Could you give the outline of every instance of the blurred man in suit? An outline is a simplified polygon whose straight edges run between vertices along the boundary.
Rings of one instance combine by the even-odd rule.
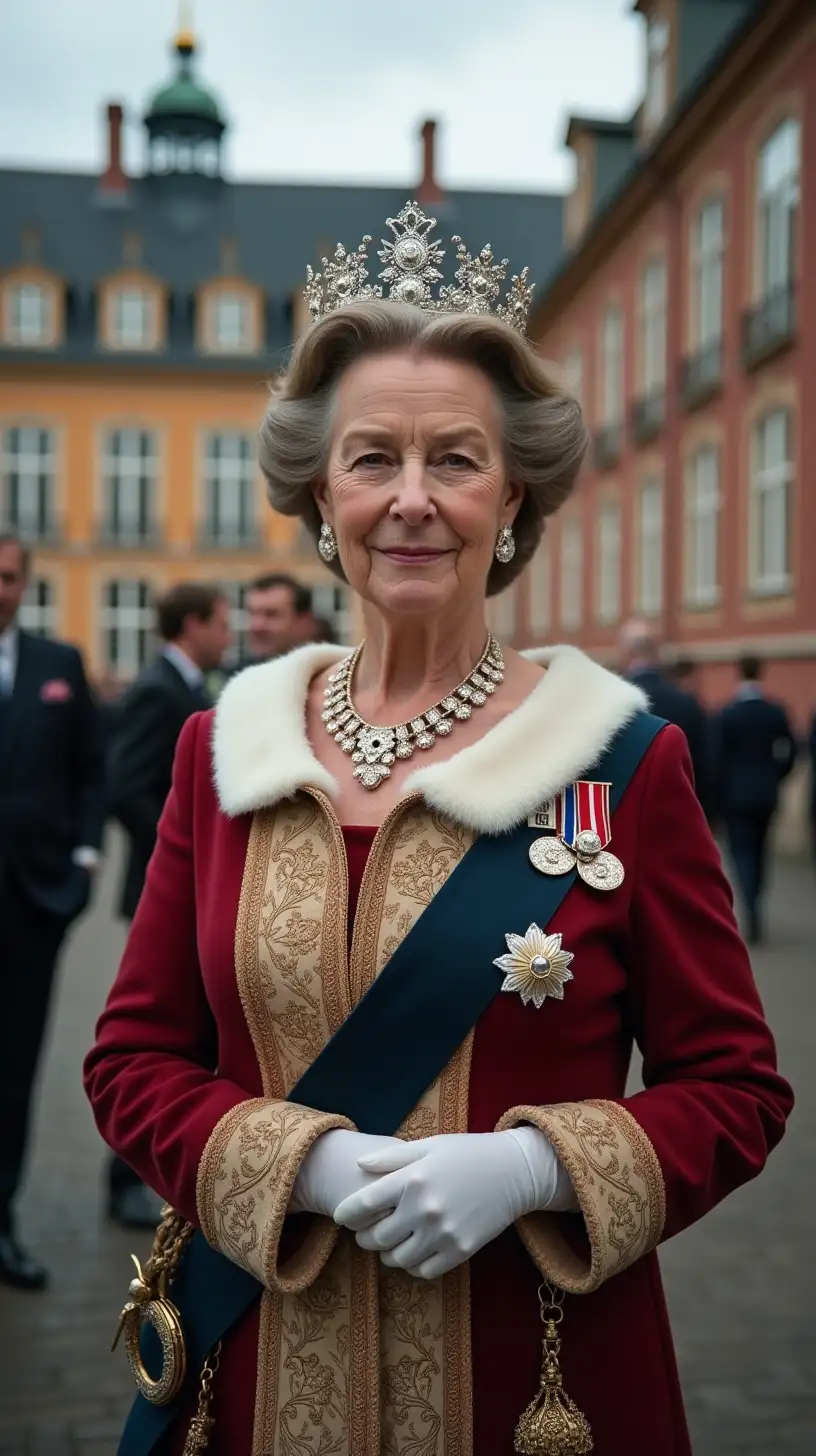
[[[256,578],[249,586],[247,594],[247,631],[249,642],[249,656],[239,665],[246,666],[282,655],[312,640],[315,627],[311,589],[291,576],[279,573],[269,573]]]
[[[88,904],[92,875],[99,860],[105,809],[103,754],[98,720],[79,652],[69,645],[23,632],[15,622],[29,574],[30,555],[15,535],[0,533],[0,1282],[31,1290],[45,1287],[47,1272],[16,1239],[12,1206],[21,1179],[34,1081],[45,1029],[58,953],[68,928]]]
[[[124,698],[109,753],[108,775],[110,807],[129,837],[130,849],[121,899],[121,914],[129,920],[134,916],[143,888],[147,866],[154,848],[160,816],[170,788],[176,744],[184,723],[194,713],[212,706],[205,686],[205,674],[217,668],[230,642],[229,606],[217,585],[188,582],[172,587],[157,605],[157,631],[164,645],[156,659],[141,673]],[[109,1215],[127,1227],[155,1226],[159,1203],[122,1161],[113,1159],[109,1171]]]
[[[784,705],[765,696],[760,683],[761,665],[757,657],[743,657],[739,664],[740,683],[732,701],[721,711],[714,725],[714,765],[719,803],[728,839],[729,849],[748,922],[748,938],[752,944],[760,943],[763,933],[761,903],[766,873],[768,834],[778,802],[780,786],[794,766],[798,747]]]
[[[696,662],[690,658],[680,657],[670,666],[669,676],[681,689],[696,696],[696,688],[698,667]]]
[[[633,683],[642,689],[648,698],[654,713],[681,728],[685,733],[689,747],[698,797],[707,815],[711,815],[711,777],[709,731],[707,716],[699,701],[692,693],[681,688],[661,666],[658,641],[651,626],[646,621],[634,620],[624,626],[619,640],[620,670]]]
[[[811,777],[810,786],[810,810],[811,832],[814,860],[816,864],[816,712],[814,712],[810,730],[808,745]]]

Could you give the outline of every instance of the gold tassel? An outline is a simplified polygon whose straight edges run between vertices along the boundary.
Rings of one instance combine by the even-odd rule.
[[[588,1420],[565,1392],[558,1359],[561,1346],[558,1329],[563,1317],[564,1292],[547,1284],[538,1290],[542,1320],[545,1325],[543,1344],[543,1360],[539,1392],[521,1416],[516,1429],[514,1447],[519,1456],[584,1456],[595,1449]]]
[[[212,1385],[220,1364],[221,1343],[219,1342],[211,1356],[208,1356],[202,1370],[197,1411],[191,1422],[184,1445],[182,1456],[202,1456],[208,1449],[211,1436],[216,1423],[210,1412],[212,1397]]]

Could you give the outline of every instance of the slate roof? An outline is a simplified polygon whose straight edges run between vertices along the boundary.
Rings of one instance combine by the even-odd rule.
[[[355,248],[365,232],[374,235],[373,255],[385,230],[385,217],[395,215],[410,196],[410,188],[367,185],[217,182],[210,179],[141,177],[131,182],[129,207],[119,208],[99,206],[97,175],[0,168],[0,272],[21,264],[24,230],[35,228],[40,238],[38,262],[61,277],[68,285],[68,331],[65,345],[37,356],[44,362],[62,357],[77,362],[103,358],[95,343],[95,297],[100,280],[124,267],[125,235],[138,234],[142,246],[140,266],[164,282],[172,293],[168,347],[153,356],[104,352],[107,364],[150,364],[258,372],[259,356],[232,360],[194,354],[192,296],[199,284],[223,274],[222,247],[230,239],[236,250],[234,272],[261,287],[267,302],[267,360],[274,363],[291,343],[291,300],[304,281],[306,265],[339,240]],[[437,217],[442,240],[459,232],[472,251],[490,242],[497,257],[509,257],[512,273],[529,263],[533,280],[551,275],[562,253],[562,196],[547,194],[453,190],[441,203],[425,209]],[[20,359],[24,351],[2,348],[0,360]],[[446,260],[452,272],[453,248],[446,247]]]

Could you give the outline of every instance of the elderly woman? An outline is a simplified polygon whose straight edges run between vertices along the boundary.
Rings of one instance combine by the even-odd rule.
[[[522,334],[529,293],[523,274],[493,313],[503,266],[460,250],[457,283],[431,296],[440,254],[418,207],[406,205],[384,250],[386,297],[365,283],[365,253],[339,254],[307,290],[315,318],[270,397],[259,452],[274,507],[303,519],[323,558],[361,598],[365,639],[355,651],[317,645],[245,671],[227,686],[215,713],[188,722],[139,912],[86,1069],[87,1089],[104,1138],[171,1206],[121,1319],[140,1392],[120,1450],[267,1456],[508,1456],[519,1453],[682,1456],[689,1446],[655,1250],[761,1169],[790,1108],[713,843],[695,796],[683,734],[649,716],[640,692],[569,647],[525,657],[501,647],[486,627],[486,598],[505,588],[532,558],[545,523],[571,492],[587,439],[578,406],[556,385]],[[633,1041],[644,1054],[643,1091],[625,1091]]]

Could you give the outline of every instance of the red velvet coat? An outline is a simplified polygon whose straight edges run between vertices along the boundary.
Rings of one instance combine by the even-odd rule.
[[[225,1343],[216,1389],[213,1452],[299,1456],[332,1450],[355,1456],[511,1456],[516,1419],[538,1387],[541,1330],[536,1291],[543,1274],[567,1288],[562,1357],[565,1389],[590,1420],[598,1456],[686,1456],[689,1446],[655,1249],[764,1167],[790,1107],[716,850],[692,788],[688,753],[680,730],[664,728],[648,751],[614,817],[612,847],[627,869],[623,887],[606,895],[576,883],[552,921],[574,959],[563,1002],[548,1000],[540,1010],[500,994],[403,1130],[406,1137],[533,1121],[551,1138],[572,1178],[584,1216],[534,1215],[436,1285],[392,1277],[321,1221],[286,1219],[286,1204],[299,1161],[322,1130],[347,1124],[281,1100],[480,831],[520,821],[558,786],[584,774],[617,728],[641,705],[636,692],[571,649],[555,649],[545,679],[507,732],[415,776],[417,796],[376,837],[361,895],[350,966],[346,952],[346,852],[330,803],[331,782],[310,754],[301,728],[306,684],[333,649],[309,649],[235,678],[219,704],[213,747],[212,715],[197,716],[185,728],[144,896],[86,1068],[86,1083],[102,1135],[114,1149],[217,1247],[256,1274],[268,1292]],[[624,1095],[633,1040],[643,1050],[645,1091]]]

